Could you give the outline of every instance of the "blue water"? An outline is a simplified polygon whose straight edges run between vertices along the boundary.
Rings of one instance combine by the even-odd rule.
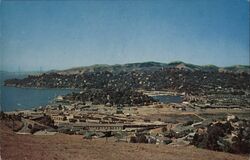
[[[4,111],[11,111],[23,109],[28,109],[36,107],[45,105],[52,101],[56,96],[61,95],[65,95],[74,91],[75,90],[65,89],[38,89],[9,87],[4,86],[0,86],[1,88],[0,97],[1,107],[0,109]]]
[[[172,96],[166,95],[162,95],[160,96],[153,96],[154,99],[158,100],[163,103],[181,103],[182,101],[182,97],[180,96]]]
[[[40,106],[43,106],[51,102],[56,96],[61,95],[65,95],[72,92],[77,92],[77,90],[69,89],[41,89],[27,88],[23,88],[9,87],[3,86],[3,82],[5,79],[14,78],[24,78],[25,76],[26,75],[21,75],[11,74],[5,75],[1,74],[0,79],[0,103],[1,105],[0,110],[7,111],[12,111],[25,109],[29,109]],[[178,103],[182,102],[182,100],[181,96],[154,96],[153,98],[157,99],[158,100],[163,103]]]
[[[0,98],[1,106],[0,110],[7,111],[12,111],[24,109],[29,109],[40,106],[43,106],[52,102],[54,98],[60,95],[64,95],[68,94],[72,92],[76,92],[76,90],[70,89],[44,89],[24,88],[19,88],[13,87],[1,86]],[[183,99],[179,96],[155,96],[152,98],[154,98],[158,100],[163,103],[180,103]]]

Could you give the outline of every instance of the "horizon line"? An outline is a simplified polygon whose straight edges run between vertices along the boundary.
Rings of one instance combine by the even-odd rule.
[[[74,66],[69,67],[65,68],[57,68],[59,69],[54,68],[43,70],[42,71],[38,69],[36,70],[26,70],[18,71],[18,69],[16,70],[0,70],[2,72],[10,72],[15,73],[20,72],[18,73],[33,72],[38,72],[42,73],[52,71],[54,70],[59,71],[71,69],[85,67],[89,67],[97,65],[104,65],[108,66],[123,65],[130,64],[147,63],[155,63],[166,64],[177,63],[181,63],[193,65],[200,66],[214,66],[220,68],[234,67],[241,66],[245,66],[250,67],[250,64],[237,64],[225,66],[221,66],[212,64],[202,64],[202,65],[191,63],[186,62],[177,60],[175,61],[168,62],[152,61],[145,61],[137,62],[119,63],[111,64],[95,63],[90,65]],[[38,68],[42,67],[43,66],[39,66]]]

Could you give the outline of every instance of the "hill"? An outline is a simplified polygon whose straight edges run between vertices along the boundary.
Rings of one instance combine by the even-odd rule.
[[[180,61],[173,62],[169,63],[165,63],[155,62],[151,61],[153,62],[132,63],[122,64],[109,65],[105,64],[98,64],[89,66],[81,67],[77,67],[64,70],[52,71],[50,72],[53,72],[66,75],[73,74],[82,74],[88,72],[102,72],[106,71],[114,73],[124,72],[139,71],[154,71],[165,68],[172,68],[185,70],[194,71],[200,70],[202,71],[213,72],[217,71],[222,72],[234,72],[239,73],[243,72],[250,73],[250,69],[249,66],[240,65],[225,67],[220,67],[213,65],[203,65],[203,66],[191,64]]]
[[[87,140],[78,135],[72,135],[58,134],[51,136],[20,135],[18,135],[13,132],[1,121],[0,126],[0,131],[1,137],[0,141],[1,147],[1,159],[22,160],[28,159],[31,160],[40,160],[44,159],[51,160],[62,159],[81,160],[108,160],[112,159],[127,160],[135,160],[133,159],[142,160],[160,160],[164,159],[175,160],[200,160],[202,156],[202,160],[226,160],[246,160],[248,159],[247,155],[236,155],[232,154],[201,149],[191,146],[186,146],[182,145],[178,146],[164,145],[140,144],[136,144],[120,142],[114,142],[114,140],[109,139],[106,143],[104,139],[99,139]]]

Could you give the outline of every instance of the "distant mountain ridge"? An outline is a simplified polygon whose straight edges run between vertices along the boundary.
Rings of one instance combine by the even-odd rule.
[[[244,72],[250,74],[250,66],[244,65],[238,65],[226,67],[220,67],[213,65],[197,65],[181,62],[183,61],[177,61],[169,63],[163,63],[150,61],[150,62],[135,63],[119,64],[112,65],[102,64],[98,64],[89,66],[81,67],[77,67],[64,70],[60,70],[56,71],[54,70],[49,72],[52,72],[60,74],[81,74],[89,72],[102,72],[106,71],[114,73],[124,72],[139,71],[148,71],[146,70],[152,71],[161,69],[166,68],[171,68],[187,70],[192,71],[199,70],[211,72],[213,71],[224,72],[233,72],[240,73]]]
[[[221,89],[226,93],[230,92],[234,95],[242,95],[249,92],[250,87],[248,82],[250,78],[250,74],[234,74],[237,72],[249,71],[249,66],[238,66],[225,68],[221,68],[211,65],[202,66],[184,63],[182,62],[173,62],[168,64],[155,62],[145,62],[143,63],[133,63],[121,65],[95,65],[87,67],[82,67],[36,75],[29,75],[27,78],[19,79],[14,78],[3,81],[5,86],[20,87],[43,88],[74,88],[88,90],[86,89],[109,90],[120,90],[127,89],[136,90],[134,89],[143,90],[170,91],[180,93],[187,93],[192,95],[213,94],[216,92],[223,92],[217,89]],[[226,72],[234,72],[232,73],[224,73]]]

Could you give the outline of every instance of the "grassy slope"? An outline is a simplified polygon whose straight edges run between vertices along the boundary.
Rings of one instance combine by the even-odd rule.
[[[4,125],[1,122],[1,131],[0,133],[1,137],[0,141],[1,147],[1,156],[3,160],[20,160],[24,159],[33,160],[39,160],[44,159],[49,160],[53,159],[68,160],[113,160],[111,159],[120,160],[166,160],[164,159],[171,160],[218,160],[246,160],[249,158],[246,156],[229,154],[229,153],[216,152],[207,150],[199,149],[192,146],[173,146],[159,145],[161,146],[146,144],[139,144],[119,143],[110,141],[106,142],[102,139],[94,140],[83,140],[81,136],[71,135],[58,134],[54,136],[45,136],[23,135],[17,135]]]

